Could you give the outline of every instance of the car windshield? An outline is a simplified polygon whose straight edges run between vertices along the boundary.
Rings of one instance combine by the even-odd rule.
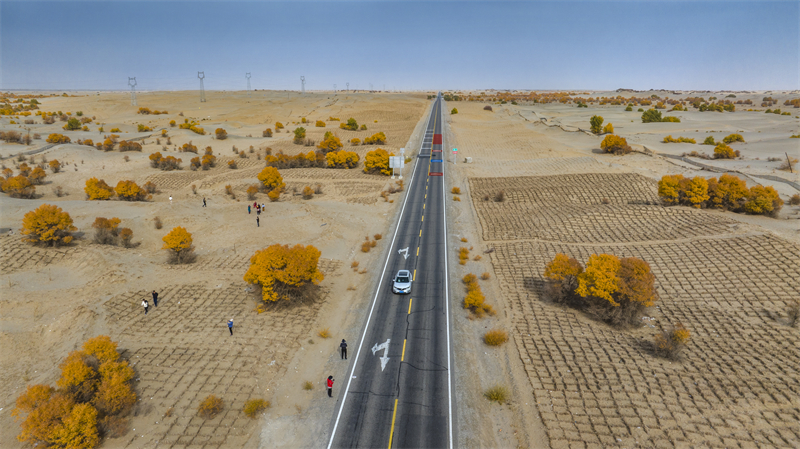
[[[399,276],[398,276],[396,280],[396,282],[401,283],[408,283],[409,281],[409,277]]]

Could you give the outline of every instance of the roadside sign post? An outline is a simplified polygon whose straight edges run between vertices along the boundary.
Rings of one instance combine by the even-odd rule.
[[[390,179],[395,179],[396,169],[400,169],[399,179],[402,179],[402,170],[404,166],[404,156],[389,156],[389,165],[392,170],[392,178]]]
[[[454,165],[456,165],[458,149],[457,148],[453,148],[452,150],[453,158]]]

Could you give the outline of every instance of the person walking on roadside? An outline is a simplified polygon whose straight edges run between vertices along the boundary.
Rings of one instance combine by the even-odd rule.
[[[231,336],[233,335],[233,318],[232,318],[228,321],[227,325]]]
[[[334,382],[333,376],[328,376],[327,381],[327,388],[328,396],[331,397],[332,397],[332,389]]]
[[[203,206],[201,207],[207,207],[206,200],[205,196],[203,199]]]
[[[153,289],[152,296],[155,308],[156,306],[157,308],[158,300],[158,293],[154,290]]]
[[[251,207],[252,206],[248,205],[248,214],[251,214]]]
[[[256,219],[257,225],[257,227],[260,227],[260,221],[258,215]]]
[[[147,300],[145,299],[143,299],[142,304],[143,307],[145,312],[145,316],[147,313],[149,308],[149,304]]]
[[[342,339],[340,346],[341,350],[341,358],[343,359],[347,359],[347,344],[345,340],[346,339]]]

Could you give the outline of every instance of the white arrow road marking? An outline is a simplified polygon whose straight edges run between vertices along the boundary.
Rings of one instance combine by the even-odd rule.
[[[399,254],[403,254],[405,260],[408,256],[409,247],[406,247],[406,248],[399,250],[398,251]]]
[[[383,343],[379,344],[375,344],[372,349],[373,355],[378,351],[382,349],[385,351],[382,357],[380,357],[381,362],[381,366],[382,372],[385,368],[385,367],[389,360],[389,357],[387,356],[389,347],[390,339],[387,339],[387,341]]]

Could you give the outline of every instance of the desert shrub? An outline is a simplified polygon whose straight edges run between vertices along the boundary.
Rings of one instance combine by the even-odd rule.
[[[370,151],[365,155],[364,172],[366,173],[375,174],[379,173],[385,175],[391,175],[392,171],[389,167],[389,157],[394,155],[393,153],[389,153],[381,148],[377,148],[376,150]]]
[[[0,184],[0,190],[16,198],[33,198],[35,195],[35,187],[28,178],[23,174],[3,180]]]
[[[299,144],[303,143],[303,141],[306,137],[306,129],[301,126],[294,129],[294,143]]]
[[[318,263],[321,253],[316,247],[299,245],[294,246],[275,244],[257,252],[250,258],[250,266],[243,279],[248,283],[260,285],[262,293],[262,300],[268,302],[298,300],[308,298],[314,298],[318,292],[318,284],[325,278],[318,268]]]
[[[243,408],[244,414],[250,418],[255,418],[257,414],[264,410],[270,406],[270,402],[262,399],[251,399],[246,402]]]
[[[215,131],[215,135],[216,139],[221,140],[222,140],[226,139],[228,135],[226,130],[222,128],[217,128]]]
[[[723,174],[719,179],[713,178],[707,179],[709,196],[708,205],[710,207],[725,209],[733,211],[740,211],[749,193],[745,181],[733,175]]]
[[[330,338],[331,335],[330,330],[329,328],[323,328],[318,331],[317,334],[319,337],[325,339]]]
[[[205,135],[205,132],[203,128],[198,126],[196,122],[192,121],[191,122],[187,119],[185,119],[183,124],[180,124],[179,127],[181,129],[187,129],[192,131],[197,134],[201,135]]]
[[[499,190],[494,196],[494,201],[497,202],[504,202],[506,198],[506,194],[505,194],[504,190]]]
[[[24,237],[24,241],[36,244],[43,244],[49,246],[59,246],[69,244],[73,238],[71,233],[78,229],[73,224],[71,217],[59,207],[53,205],[43,204],[33,211],[27,212],[23,217],[21,233]]]
[[[128,248],[134,246],[132,242],[133,235],[133,231],[129,228],[122,228],[119,235],[121,242],[122,246]]]
[[[314,190],[313,188],[309,186],[305,186],[302,192],[302,197],[307,200],[313,198],[314,194]]]
[[[786,310],[787,316],[787,325],[791,327],[797,327],[798,322],[800,322],[800,301],[794,301],[788,305]]]
[[[453,115],[458,114],[458,112],[457,108],[453,108],[451,111],[451,115]]]
[[[353,146],[357,146],[361,144],[361,140],[358,138],[354,138],[350,140],[351,145]]]
[[[677,360],[688,342],[690,338],[690,333],[681,323],[677,323],[676,325],[664,330],[655,336],[654,343],[654,349],[656,354],[662,357],[673,360]]]
[[[665,117],[660,121],[663,122],[672,122],[679,123],[681,122],[680,118],[671,116],[667,116],[669,117]]]
[[[602,124],[604,120],[602,116],[600,116],[595,115],[590,118],[590,128],[592,133],[597,134],[601,134]]]
[[[22,137],[20,133],[16,131],[6,131],[4,132],[0,132],[0,140],[2,140],[8,143],[12,143],[19,142],[21,138]]]
[[[28,175],[28,180],[34,185],[39,185],[43,184],[46,177],[46,173],[42,167],[36,166]]]
[[[179,146],[179,151],[184,152],[191,152],[197,154],[198,150],[197,146],[193,145],[190,140],[190,142],[183,144],[180,148]]]
[[[722,143],[727,143],[740,142],[744,143],[744,136],[743,138],[741,134],[731,134],[722,139]]]
[[[714,159],[733,159],[738,156],[735,151],[730,147],[724,143],[719,143],[714,149]]]
[[[135,151],[142,152],[142,145],[137,142],[127,141],[124,140],[119,143],[119,152]]]
[[[94,239],[93,237],[94,242],[99,244],[114,245],[119,234],[119,229],[118,227],[121,222],[119,218],[108,219],[103,217],[97,217],[92,226],[95,230]]]
[[[270,128],[265,129],[267,130],[262,131],[262,137],[272,137],[273,133],[272,129]]]
[[[317,120],[315,124],[316,127],[326,127],[326,123],[325,122],[321,120]]]
[[[307,153],[300,153],[294,156],[289,156],[280,151],[275,155],[269,154],[269,150],[265,158],[267,166],[279,169],[292,168],[317,167],[321,167],[325,166],[325,156],[322,151],[311,151]]]
[[[674,138],[670,135],[668,135],[663,139],[663,143],[688,143],[695,144],[697,140],[689,138],[681,137],[680,137],[676,139]],[[710,138],[713,140],[713,137]]]
[[[777,168],[780,170],[792,170],[793,172],[793,167],[797,166],[798,160],[797,158],[789,158],[785,160],[781,159],[782,160],[782,164]]]
[[[483,110],[492,111],[493,111],[492,107],[489,105],[485,105],[487,106],[484,106]]]
[[[507,387],[501,386],[495,386],[488,389],[484,392],[484,396],[489,400],[501,404],[507,403],[510,397],[510,393]]]
[[[216,165],[216,157],[212,154],[205,154],[202,158],[201,165],[203,170],[207,170],[211,167],[215,167]]]
[[[70,138],[60,134],[54,133],[49,135],[46,141],[49,143],[62,144],[71,142]]]
[[[160,217],[156,216],[154,219],[154,225],[156,229],[161,229],[163,226],[162,219],[161,221]]]
[[[198,416],[206,419],[210,419],[214,417],[222,411],[224,406],[222,399],[214,395],[209,395],[201,402],[198,408]]]
[[[265,167],[259,174],[257,177],[263,186],[263,190],[267,191],[282,190],[285,186],[283,179],[278,170],[274,167]]]
[[[259,190],[259,189],[257,185],[252,185],[248,187],[246,191],[248,199],[250,200],[254,200]]]
[[[142,124],[138,124],[137,127],[137,131],[140,132],[151,132],[152,130],[152,128]]]
[[[360,124],[359,130],[365,131],[366,129],[367,131],[367,125],[363,124],[361,126]]]
[[[626,139],[616,135],[611,134],[607,135],[601,143],[601,149],[608,153],[618,154],[617,155],[630,153],[632,149],[627,143]]]
[[[328,153],[325,157],[329,168],[345,168],[350,169],[356,167],[360,159],[357,153],[343,150]]]
[[[790,198],[789,203],[791,205],[800,205],[800,194],[795,194]]]
[[[80,130],[82,125],[79,119],[74,118],[70,118],[67,122],[62,128],[68,131]]]
[[[660,198],[668,205],[672,205],[679,204],[680,196],[680,183],[683,178],[683,175],[664,175],[658,184],[658,193]]]
[[[484,343],[490,346],[499,346],[508,341],[508,335],[505,331],[497,329],[492,329],[484,334]]]
[[[282,192],[282,189],[273,189],[267,193],[267,197],[269,198],[271,202],[275,202],[279,201],[280,196]]]
[[[614,132],[613,124],[609,123],[603,128],[602,133],[605,134],[613,134]]]
[[[176,121],[174,120],[170,120],[169,125],[171,127],[175,127],[176,125]]]
[[[369,137],[367,137],[363,140],[364,145],[368,145],[385,144],[386,142],[386,137],[384,133],[383,132],[379,132]]]
[[[340,123],[340,128],[343,129],[354,131],[358,130],[358,126],[357,121],[353,118],[352,117],[348,119],[346,123]]]
[[[625,110],[627,112],[629,112],[633,110],[631,106],[630,105],[626,107]]]
[[[49,162],[49,166],[51,170],[54,174],[59,172],[61,168],[61,164],[58,160],[54,159]]]
[[[88,146],[94,146],[94,143],[92,139],[86,139],[84,140],[83,140],[82,144]]]
[[[331,133],[327,132],[323,141],[318,144],[317,146],[323,153],[327,153],[332,151],[336,151],[342,148],[343,146],[339,138]]]
[[[464,280],[466,284],[467,293],[464,299],[464,308],[470,310],[475,316],[479,318],[484,316],[484,314],[494,315],[495,313],[494,309],[489,305],[485,303],[485,297],[478,282],[476,277],[473,274],[469,279],[465,276]]]
[[[115,189],[115,192],[118,198],[125,201],[144,201],[147,196],[147,192],[136,184],[135,182],[128,180],[122,180],[124,181],[119,181]]]
[[[115,145],[116,145],[116,139],[110,138],[106,138],[102,144],[100,143],[97,144],[97,148],[107,152],[113,150]]]
[[[112,128],[110,131],[110,132],[114,133],[118,133],[122,131],[118,128]]]
[[[95,176],[86,181],[84,189],[88,200],[107,200],[114,196],[115,193],[113,188],[107,184],[104,180],[98,180]]]
[[[195,258],[192,235],[184,228],[179,226],[175,228],[162,238],[164,244],[162,248],[169,251],[168,262],[172,264],[176,263],[180,264],[193,262]]]
[[[284,129],[284,125],[280,122],[276,122],[275,125],[275,129],[277,130]]]
[[[655,109],[649,109],[643,113],[641,119],[642,117],[642,123],[658,122],[662,122],[662,116],[661,112]]]
[[[454,187],[451,189],[451,193],[454,194],[461,194],[461,191],[459,187]]]
[[[201,164],[200,157],[195,157],[191,159],[190,160],[190,164],[189,166],[192,171],[195,171],[201,167]]]
[[[783,204],[777,192],[773,187],[756,185],[751,187],[743,209],[749,214],[758,214],[776,217],[781,209]]]

